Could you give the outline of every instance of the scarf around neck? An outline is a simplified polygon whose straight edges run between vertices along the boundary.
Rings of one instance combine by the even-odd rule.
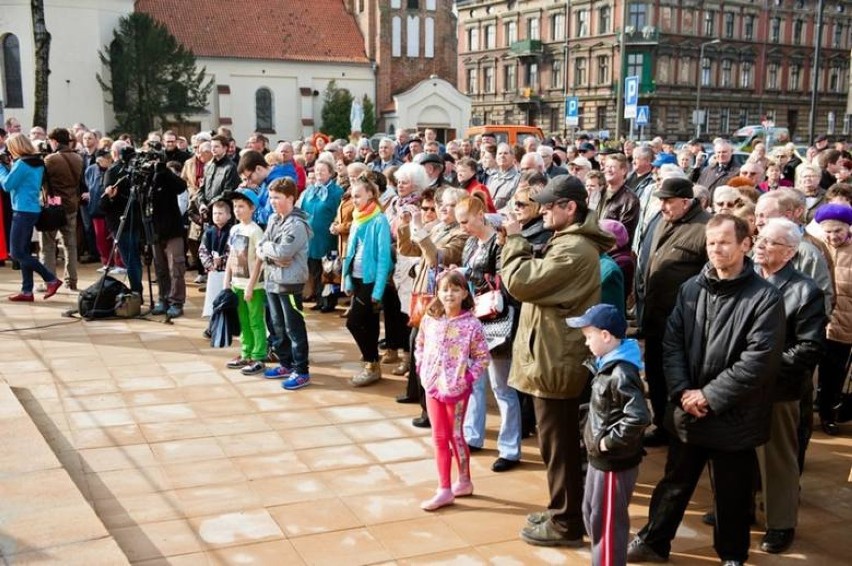
[[[377,202],[373,199],[365,208],[361,209],[356,208],[353,213],[352,231],[357,230],[362,225],[367,223],[382,213],[382,211]]]

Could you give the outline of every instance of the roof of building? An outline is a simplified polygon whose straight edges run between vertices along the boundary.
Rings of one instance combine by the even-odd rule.
[[[261,0],[246,2],[195,0],[180,8],[171,0],[135,0],[136,11],[149,14],[156,20],[164,24],[181,44],[192,50],[197,57],[231,58],[367,63],[363,37],[354,16],[346,11],[343,0],[312,0],[308,2]]]

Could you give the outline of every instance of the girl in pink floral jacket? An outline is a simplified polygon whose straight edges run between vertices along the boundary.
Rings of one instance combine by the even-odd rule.
[[[427,409],[431,423],[439,478],[439,486],[434,497],[420,504],[424,510],[431,511],[453,503],[455,497],[473,495],[473,489],[469,469],[469,450],[464,438],[462,427],[473,382],[482,376],[487,368],[490,358],[482,324],[473,314],[474,303],[464,276],[459,271],[448,271],[438,281],[437,297],[422,320],[416,344],[417,370],[426,393]],[[451,463],[454,454],[458,465],[458,481],[451,486]]]

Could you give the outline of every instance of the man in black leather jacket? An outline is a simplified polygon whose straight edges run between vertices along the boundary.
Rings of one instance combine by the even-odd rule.
[[[772,409],[769,441],[757,449],[766,518],[766,530],[760,549],[770,553],[781,553],[789,548],[794,539],[799,499],[799,443],[797,429],[800,418],[799,401],[823,353],[826,321],[824,294],[813,280],[795,269],[793,259],[803,238],[797,224],[787,219],[773,218],[764,225],[756,242],[754,253],[754,260],[759,274],[779,289],[783,295],[786,315],[786,337],[781,365],[772,394]]]
[[[668,558],[674,537],[696,485],[708,460],[712,467],[711,480],[716,498],[716,527],[714,531],[714,548],[725,565],[743,564],[748,557],[751,500],[754,478],[755,448],[768,442],[771,407],[771,392],[780,364],[785,334],[783,301],[778,289],[755,273],[752,261],[745,256],[750,246],[748,224],[742,219],[719,213],[707,223],[706,238],[709,261],[701,273],[682,285],[664,337],[664,367],[669,397],[664,424],[672,435],[663,478],[653,492],[649,512],[649,521],[630,545],[628,561],[665,562]]]

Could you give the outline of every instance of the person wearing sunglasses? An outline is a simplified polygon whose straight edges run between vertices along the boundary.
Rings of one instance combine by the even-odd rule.
[[[601,287],[599,256],[615,245],[615,238],[601,230],[594,214],[589,214],[586,188],[578,178],[568,175],[552,178],[543,190],[531,198],[542,207],[544,227],[555,232],[541,257],[536,257],[532,246],[522,235],[523,226],[511,216],[503,224],[507,238],[501,254],[501,274],[508,292],[522,304],[516,337],[513,344],[509,386],[532,396],[537,420],[539,445],[548,477],[549,501],[546,510],[529,514],[520,535],[527,544],[546,546],[579,546],[583,544],[582,499],[582,478],[579,442],[579,399],[589,379],[588,370],[582,365],[588,354],[581,331],[567,327],[565,317],[579,316],[600,300]]]

